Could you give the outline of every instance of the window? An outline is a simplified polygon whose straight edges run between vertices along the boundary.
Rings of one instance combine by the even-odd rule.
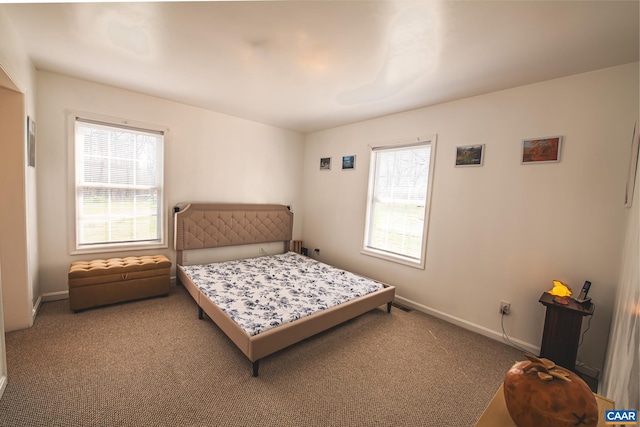
[[[426,235],[428,220],[429,204],[435,146],[435,137],[430,140],[408,144],[372,148],[371,155],[368,198],[363,253],[424,269],[425,261]]]
[[[159,247],[166,247],[165,242],[163,179],[164,130],[129,125],[125,122],[105,119],[99,120],[73,115],[74,154],[75,234],[72,252],[76,253]]]

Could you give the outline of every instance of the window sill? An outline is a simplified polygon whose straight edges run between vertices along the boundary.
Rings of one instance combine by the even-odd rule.
[[[361,254],[385,260],[399,264],[405,265],[413,268],[425,270],[425,260],[416,260],[411,258],[400,256],[395,256],[391,254],[385,252],[368,249],[362,249]]]
[[[165,243],[152,243],[148,244],[132,243],[130,244],[120,244],[98,245],[93,245],[74,249],[70,251],[70,255],[95,254],[115,252],[137,251],[141,250],[162,249],[167,249],[168,245]]]

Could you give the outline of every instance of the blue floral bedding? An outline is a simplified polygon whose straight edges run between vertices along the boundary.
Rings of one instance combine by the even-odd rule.
[[[251,336],[255,335],[381,289],[383,285],[379,283],[292,252],[282,254],[202,265],[182,266],[184,271],[201,291],[236,322]]]

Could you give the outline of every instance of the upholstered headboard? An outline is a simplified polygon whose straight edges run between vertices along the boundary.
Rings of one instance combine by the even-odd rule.
[[[174,247],[177,252],[177,263],[182,265],[182,251],[187,250],[282,241],[288,243],[292,240],[293,226],[293,214],[287,206],[268,204],[217,204],[193,203],[184,205],[175,213],[174,242]]]

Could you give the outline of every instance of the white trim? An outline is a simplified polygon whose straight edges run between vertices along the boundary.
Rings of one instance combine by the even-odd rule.
[[[424,305],[415,302],[409,299],[396,295],[395,298],[400,304],[433,316],[463,328],[503,343],[509,345],[504,339],[501,331],[495,331],[490,329],[465,320],[448,314]],[[536,355],[540,354],[540,347],[523,341],[518,339],[508,338],[511,342],[528,351],[532,354]]]
[[[38,301],[44,302],[48,302],[66,299],[70,298],[69,297],[69,293],[67,289],[66,291],[62,291],[47,293],[42,294]],[[176,284],[176,276],[170,276],[170,284]]]
[[[7,384],[7,378],[8,372],[6,356],[6,349],[5,330],[3,312],[2,285],[1,274],[0,270],[0,399],[3,394]]]
[[[81,249],[74,249],[70,251],[70,255],[92,254],[96,254],[114,252],[119,252],[140,250],[163,249],[167,249],[169,244],[165,243],[144,244],[140,243],[130,243],[114,244],[94,245],[88,246]]]
[[[12,91],[21,93],[26,96],[26,89],[23,89],[26,87],[20,79],[16,77],[17,73],[12,70],[8,60],[0,53],[0,71],[5,73],[9,81],[7,82],[14,86],[8,86],[0,85],[0,86]]]
[[[1,375],[0,378],[0,397],[1,399],[6,388],[8,381],[7,375]]]
[[[68,291],[57,291],[59,292],[43,293],[41,296],[42,302],[47,302],[65,299],[68,299]]]
[[[42,295],[40,295],[36,301],[32,309],[32,325],[35,320],[37,313],[41,305],[42,301]]]
[[[375,248],[363,247],[360,253],[364,255],[370,256],[400,264],[419,269],[425,269],[425,259],[423,256],[422,261],[400,255],[392,255],[391,253],[377,250]]]
[[[169,214],[167,214],[168,196],[166,189],[166,176],[167,166],[165,161],[167,145],[170,137],[168,127],[98,114],[74,110],[67,110],[67,172],[68,178],[67,189],[67,207],[72,214],[68,216],[68,249],[70,255],[130,251],[139,250],[162,249],[168,248],[169,236]],[[163,134],[162,157],[162,207],[160,211],[162,217],[160,241],[154,241],[150,243],[136,242],[131,243],[90,245],[79,248],[77,244],[76,199],[75,195],[76,191],[75,178],[76,169],[75,162],[75,129],[76,119],[82,119],[109,124],[126,126],[126,127],[146,130]]]
[[[404,140],[383,144],[381,143],[374,146],[370,146],[369,156],[368,186],[367,197],[365,209],[366,214],[362,242],[361,254],[374,257],[409,266],[414,268],[425,269],[426,263],[426,255],[430,217],[432,195],[436,153],[437,139],[437,134],[430,136],[422,136],[409,140]],[[419,144],[428,145],[430,158],[429,165],[429,173],[427,185],[427,191],[425,203],[421,256],[419,260],[398,254],[397,255],[392,253],[367,246],[368,235],[370,227],[370,206],[372,202],[375,178],[373,172],[375,169],[373,152],[380,150],[399,149],[415,146]]]

